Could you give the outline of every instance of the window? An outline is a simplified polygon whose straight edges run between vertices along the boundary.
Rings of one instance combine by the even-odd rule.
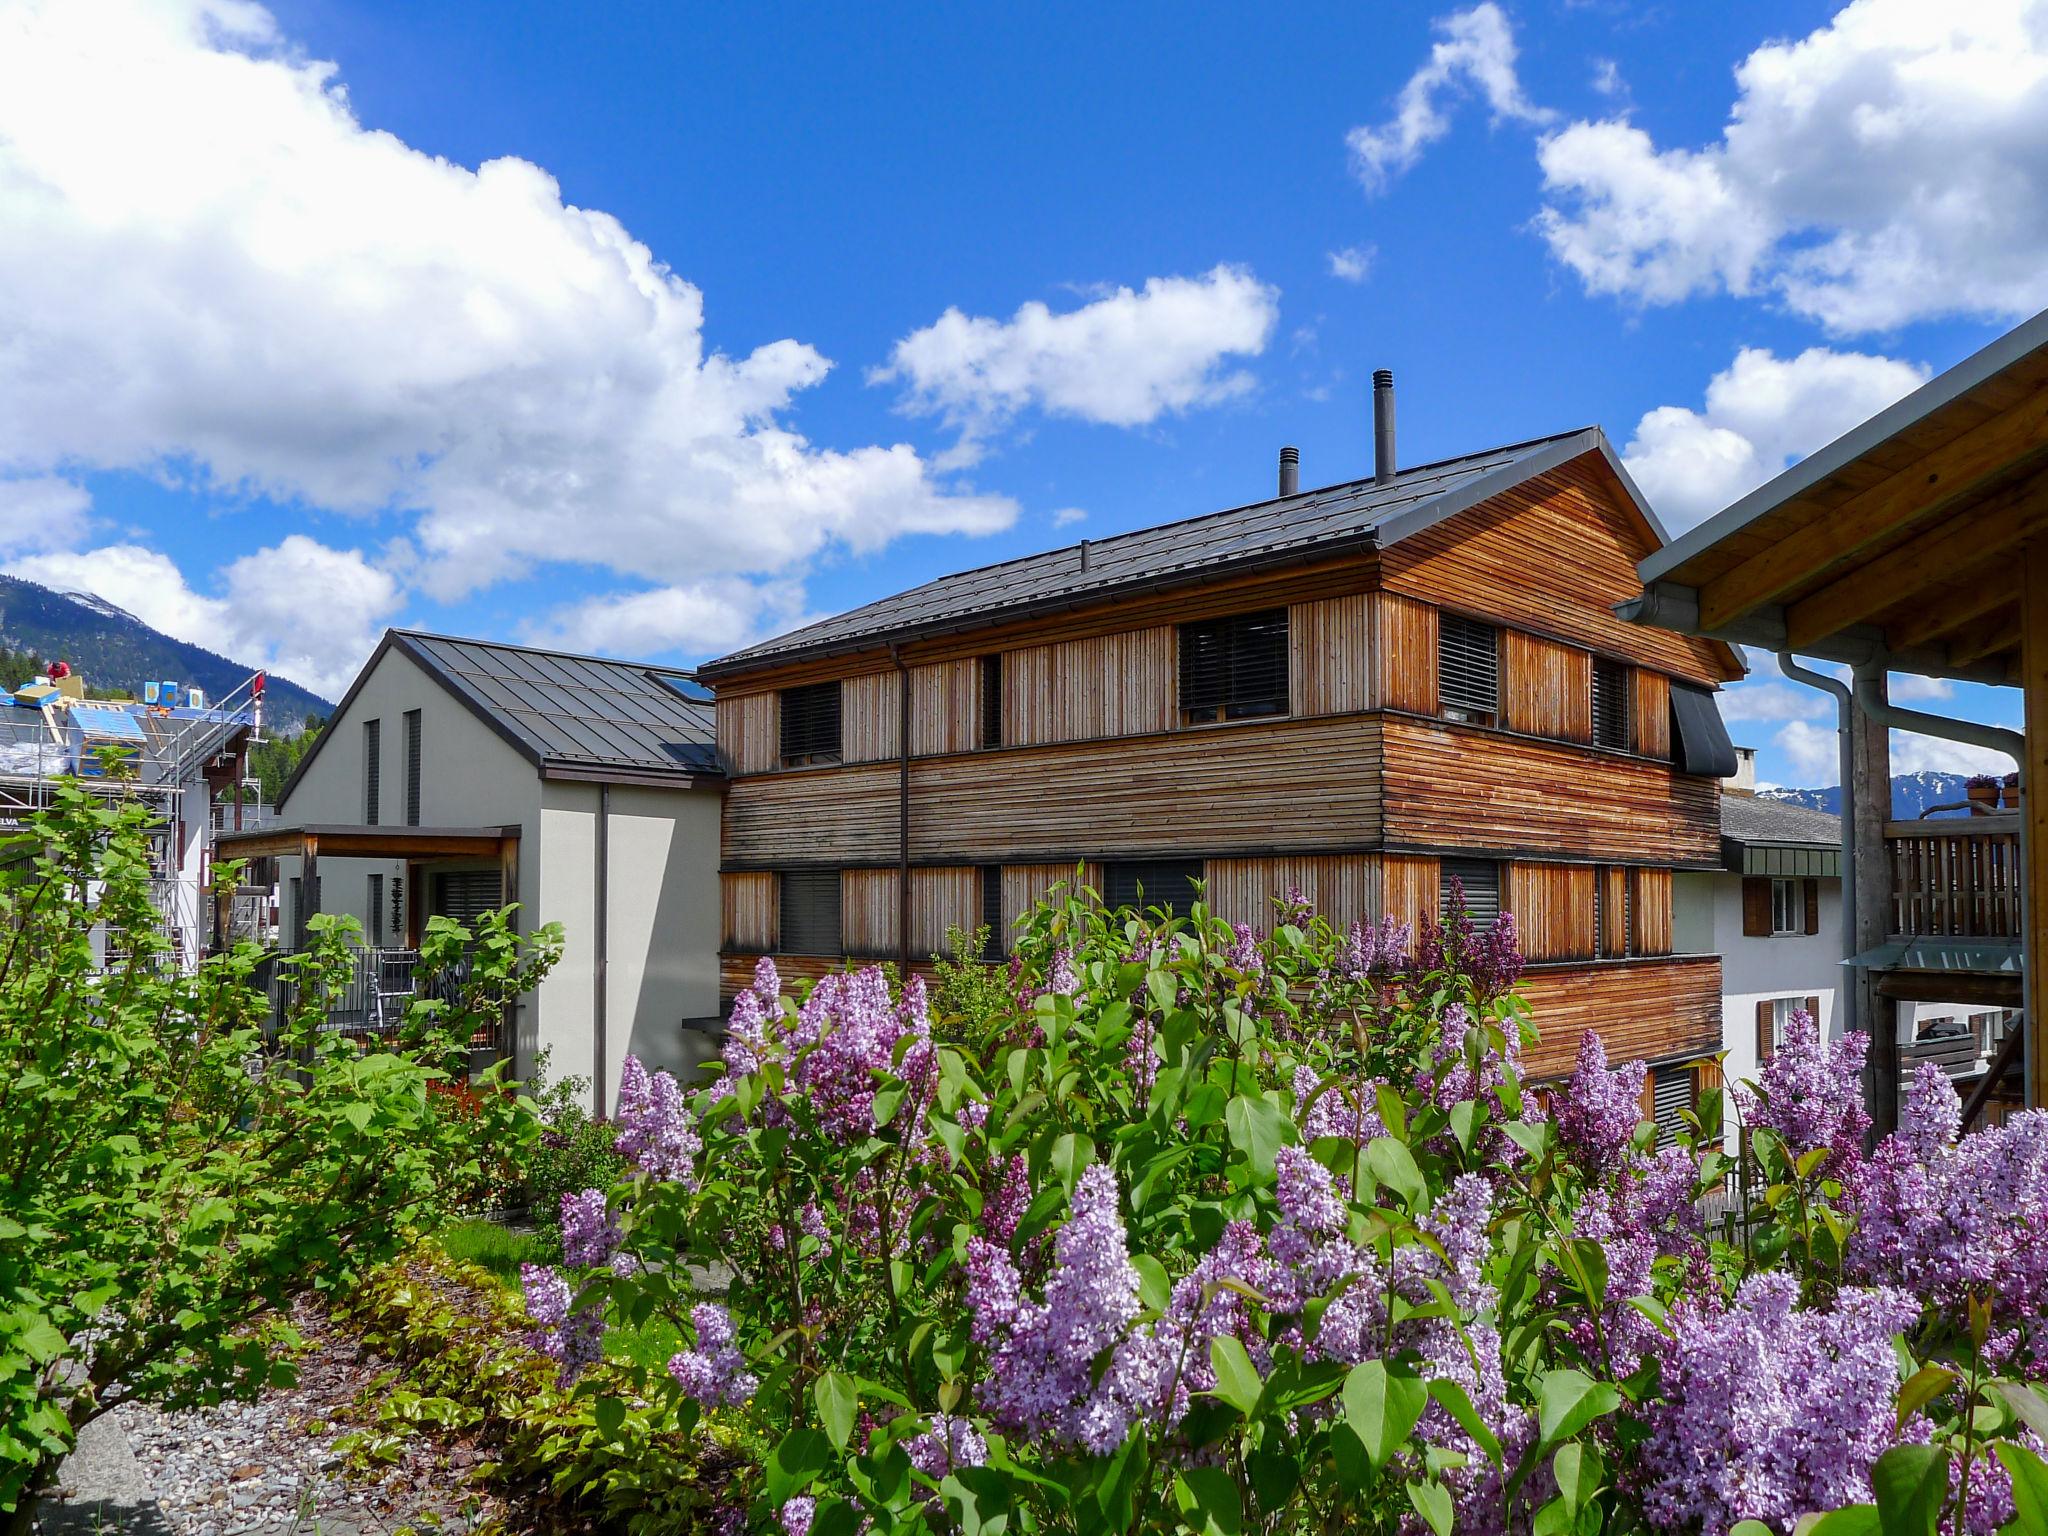
[[[980,745],[983,749],[1000,748],[1004,743],[1003,718],[1003,659],[1000,653],[980,657],[979,674],[981,708]]]
[[[496,870],[467,870],[436,873],[433,878],[434,913],[473,929],[483,914],[503,906],[500,875]]]
[[[1796,934],[1803,931],[1803,915],[1801,908],[1799,882],[1791,879],[1775,879],[1771,881],[1772,935]]]
[[[1006,953],[1007,929],[1003,919],[1003,893],[1002,870],[1000,866],[990,865],[981,867],[981,922],[987,929],[981,958],[986,962],[997,963],[1002,961]]]
[[[1445,858],[1440,863],[1440,910],[1447,917],[1451,911],[1454,899],[1461,891],[1465,911],[1476,931],[1485,932],[1493,927],[1501,912],[1500,873],[1498,864],[1493,861]]]
[[[1630,671],[1626,665],[1596,658],[1593,665],[1592,704],[1594,741],[1596,745],[1613,750],[1626,751],[1632,747],[1629,690]]]
[[[1182,625],[1179,629],[1179,690],[1182,721],[1191,724],[1286,714],[1288,707],[1288,612],[1283,608]]]
[[[1760,1064],[1771,1059],[1784,1043],[1794,1014],[1803,1012],[1818,1023],[1821,1016],[1821,1000],[1818,996],[1778,998],[1759,1002],[1757,1006],[1757,1059]]]
[[[1498,631],[1492,626],[1448,613],[1439,613],[1439,697],[1441,714],[1450,719],[1484,725],[1496,724],[1498,716],[1499,650]]]
[[[837,956],[843,952],[841,920],[841,876],[838,870],[785,871],[779,878],[780,950],[793,955]]]
[[[785,767],[818,764],[835,764],[841,761],[841,691],[839,682],[835,681],[781,690],[781,762]]]
[[[1655,1067],[1651,1074],[1653,1118],[1657,1129],[1657,1145],[1661,1147],[1671,1145],[1679,1132],[1685,1128],[1684,1115],[1697,1108],[1698,1078],[1696,1070],[1687,1064]]]
[[[405,761],[405,825],[420,826],[421,810],[421,775],[422,769],[421,710],[406,711],[403,717],[403,726]]]
[[[380,821],[381,744],[381,719],[369,719],[363,725],[364,761],[364,823],[375,827]]]
[[[378,872],[367,875],[368,890],[366,904],[368,938],[371,945],[381,947],[385,941],[383,894],[384,876]]]
[[[1104,898],[1108,907],[1142,909],[1165,907],[1174,917],[1188,916],[1196,897],[1195,883],[1203,878],[1204,868],[1200,860],[1151,860],[1113,863],[1106,866],[1104,874]]]

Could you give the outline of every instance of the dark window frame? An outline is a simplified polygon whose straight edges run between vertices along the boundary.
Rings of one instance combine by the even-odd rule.
[[[1187,917],[1198,896],[1193,882],[1205,879],[1206,867],[1202,859],[1140,859],[1111,861],[1103,864],[1102,891],[1104,904],[1110,908],[1127,907],[1142,911],[1164,906],[1175,917]]]
[[[1627,752],[1633,749],[1632,670],[1628,663],[1594,656],[1592,670],[1592,733],[1594,745],[1607,750]]]
[[[1447,918],[1450,912],[1451,884],[1454,878],[1459,880],[1465,899],[1466,910],[1476,932],[1489,932],[1505,909],[1505,882],[1501,863],[1496,860],[1480,858],[1444,858],[1439,860],[1439,918]],[[1475,891],[1480,899],[1475,902]]]
[[[840,681],[836,680],[781,689],[778,699],[780,763],[784,767],[836,765],[843,761],[843,701]]]
[[[1290,713],[1290,643],[1288,609],[1283,606],[1180,624],[1177,629],[1179,714],[1182,725],[1214,724],[1240,720],[1282,718]]]
[[[1497,728],[1502,722],[1501,687],[1502,627],[1487,621],[1438,610],[1438,713],[1446,718],[1468,724]]]
[[[777,880],[779,953],[836,958],[844,955],[843,898],[843,873],[836,869],[783,870]]]
[[[978,661],[981,717],[978,746],[984,750],[998,749],[1005,745],[1003,711],[1003,657],[1000,652],[981,656]]]
[[[364,720],[362,727],[364,762],[364,823],[368,826],[379,826],[381,815],[381,717]]]
[[[1007,958],[1007,932],[1002,909],[1002,865],[985,865],[980,868],[981,896],[981,924],[986,929],[981,958],[986,963],[1000,963]]]
[[[403,727],[405,758],[405,825],[420,826],[422,795],[422,710],[414,709],[403,713]]]

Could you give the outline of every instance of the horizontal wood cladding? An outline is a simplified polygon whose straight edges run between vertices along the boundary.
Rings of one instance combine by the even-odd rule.
[[[1289,605],[1289,707],[1292,714],[1302,717],[1362,711],[1375,707],[1377,691],[1376,596],[1368,592]]]
[[[789,772],[735,780],[728,785],[722,819],[723,864],[729,865],[841,865],[888,862],[896,859],[899,809],[898,765],[890,763]]]
[[[1577,743],[1592,742],[1592,653],[1517,630],[1506,631],[1501,685],[1503,725],[1512,730]]]
[[[912,765],[912,860],[919,862],[1037,862],[1079,853],[1108,858],[1173,852],[1193,845],[1216,855],[1272,848],[1354,850],[1379,841],[1379,720],[1371,715],[1219,726],[1134,739],[930,760]],[[727,862],[753,859],[728,839]]]
[[[791,957],[769,953],[785,990],[799,981],[815,981],[826,975],[880,962],[811,956]],[[753,951],[723,952],[719,958],[721,1011],[728,1010],[735,995],[751,986],[757,964],[765,952]],[[934,969],[928,960],[916,960],[909,967],[910,973],[929,977]]]
[[[769,872],[742,872],[721,875],[722,919],[722,948],[771,950],[778,943],[779,893],[776,876]]]
[[[773,692],[733,697],[718,696],[715,707],[716,733],[719,752],[728,772],[738,774],[774,771],[780,764],[780,713],[778,696]]]
[[[976,750],[981,744],[981,701],[979,663],[975,658],[913,667],[910,671],[911,701],[911,750],[913,755],[924,756]]]
[[[1389,592],[1375,595],[1374,608],[1378,670],[1377,695],[1382,707],[1435,715],[1439,707],[1438,608]]]
[[[1632,883],[1630,907],[1632,952],[1644,956],[1670,955],[1673,947],[1673,874],[1669,869],[1639,868],[1629,872]]]
[[[1387,844],[1550,854],[1572,861],[1609,859],[1626,863],[1710,864],[1720,859],[1719,786],[1715,780],[1680,775],[1666,765],[1424,720],[1384,717],[1384,833]]]
[[[841,757],[843,763],[856,764],[896,759],[900,755],[902,683],[899,675],[892,672],[845,678],[841,684]]]
[[[1599,1031],[1611,1063],[1718,1052],[1721,1048],[1721,968],[1719,958],[1689,956],[1584,966],[1542,967],[1526,972],[1520,985],[1541,1038],[1524,1055],[1524,1075],[1536,1079],[1564,1077],[1571,1072],[1583,1034],[1590,1029]]]
[[[1002,653],[1005,743],[1027,746],[1161,732],[1176,724],[1175,691],[1176,660],[1175,631],[1171,626],[1157,626],[1016,649]]]
[[[1512,626],[1519,625],[1702,683],[1722,678],[1726,664],[1709,643],[1623,622],[1612,609],[1642,593],[1635,565],[1654,548],[1650,533],[1624,503],[1620,487],[1595,457],[1588,454],[1391,545],[1380,554],[1382,589],[1444,604]]]
[[[1594,866],[1517,862],[1509,865],[1508,909],[1514,913],[1521,950],[1530,962],[1594,958],[1593,902]]]
[[[1632,675],[1631,722],[1634,748],[1640,755],[1669,760],[1671,752],[1670,682],[1663,674],[1638,668]]]

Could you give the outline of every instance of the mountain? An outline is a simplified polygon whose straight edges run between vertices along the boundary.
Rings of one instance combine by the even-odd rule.
[[[125,689],[138,694],[145,679],[170,680],[201,686],[212,699],[223,698],[247,680],[254,668],[155,630],[113,604],[89,594],[60,592],[19,578],[0,576],[0,647],[33,652],[46,660],[67,659],[91,687]],[[332,703],[272,672],[266,684],[266,721],[284,734],[296,731],[308,714],[332,715]]]
[[[1918,819],[1929,806],[1955,804],[1966,800],[1967,775],[1933,771],[1896,775],[1892,780],[1893,818],[1900,820]],[[1771,788],[1758,791],[1759,798],[1790,802],[1839,815],[1841,808],[1840,786],[1806,789]]]

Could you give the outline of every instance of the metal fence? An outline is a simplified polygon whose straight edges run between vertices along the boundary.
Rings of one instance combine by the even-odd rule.
[[[430,976],[421,968],[418,950],[390,947],[359,947],[352,952],[352,968],[324,1000],[322,1031],[366,1040],[394,1038],[410,1003],[417,997],[434,997],[450,1005],[458,1001],[470,978],[466,958]],[[299,984],[296,967],[285,963],[294,951],[276,950],[260,960],[256,978],[268,995],[272,1033],[281,1033],[295,1003]],[[472,1038],[472,1070],[480,1070],[511,1053],[511,1014],[509,1010]]]

